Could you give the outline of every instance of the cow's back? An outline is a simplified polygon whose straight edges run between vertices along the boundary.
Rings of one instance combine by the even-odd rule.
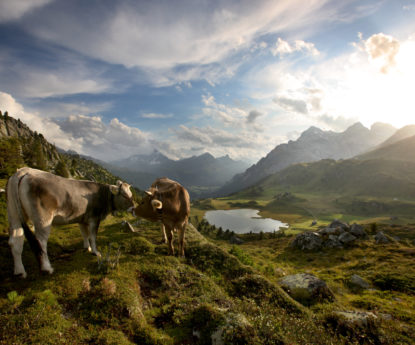
[[[20,191],[20,196],[24,207],[27,211],[30,218],[36,213],[50,213],[54,218],[53,224],[62,224],[83,222],[84,218],[94,215],[99,217],[101,205],[105,205],[105,201],[100,205],[99,200],[107,196],[106,188],[97,183],[89,181],[69,179],[58,176],[47,172],[29,168],[23,168],[19,174],[22,179]],[[106,210],[101,211],[106,212]]]

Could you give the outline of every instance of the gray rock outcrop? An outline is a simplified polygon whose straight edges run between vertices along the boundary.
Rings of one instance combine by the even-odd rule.
[[[327,301],[334,301],[334,295],[328,287],[326,283],[322,280],[313,275],[305,273],[299,273],[301,274],[290,275],[285,277],[279,281],[282,288],[294,299],[305,305],[310,305],[318,302]]]
[[[353,287],[356,287],[362,289],[368,289],[370,286],[368,282],[358,275],[357,274],[353,274],[350,278],[349,284]]]
[[[315,251],[321,249],[323,244],[323,241],[321,237],[318,233],[312,232],[305,232],[296,236],[296,237],[292,243],[291,241],[290,247],[293,248],[303,250]]]
[[[374,237],[375,240],[377,244],[385,244],[390,243],[390,241],[388,237],[382,232],[378,232]]]

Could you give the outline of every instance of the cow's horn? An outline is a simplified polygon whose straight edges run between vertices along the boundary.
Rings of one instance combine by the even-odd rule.
[[[145,191],[145,192],[147,195],[152,196],[152,192],[150,191]]]
[[[151,203],[154,209],[159,209],[159,211],[162,207],[162,202],[156,199],[155,199],[151,201]]]

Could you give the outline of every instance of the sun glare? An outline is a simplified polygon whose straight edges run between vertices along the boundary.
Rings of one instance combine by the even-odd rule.
[[[350,57],[340,73],[337,85],[327,92],[326,105],[329,112],[335,114],[358,119],[365,125],[369,126],[376,122],[385,122],[393,125],[397,128],[413,123],[415,114],[413,105],[415,73],[415,41],[408,41],[401,44],[400,48],[393,61],[387,69],[384,68],[385,60],[377,59],[371,60],[362,54]]]

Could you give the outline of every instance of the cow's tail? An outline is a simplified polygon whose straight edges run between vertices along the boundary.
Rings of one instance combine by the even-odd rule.
[[[23,232],[31,248],[35,255],[39,260],[42,253],[42,249],[38,241],[26,222],[23,214],[23,210],[20,198],[19,190],[21,183],[23,179],[27,174],[24,167],[17,171],[14,175],[10,177],[7,183],[6,190],[8,216],[10,229],[10,235],[13,230],[23,229]]]

